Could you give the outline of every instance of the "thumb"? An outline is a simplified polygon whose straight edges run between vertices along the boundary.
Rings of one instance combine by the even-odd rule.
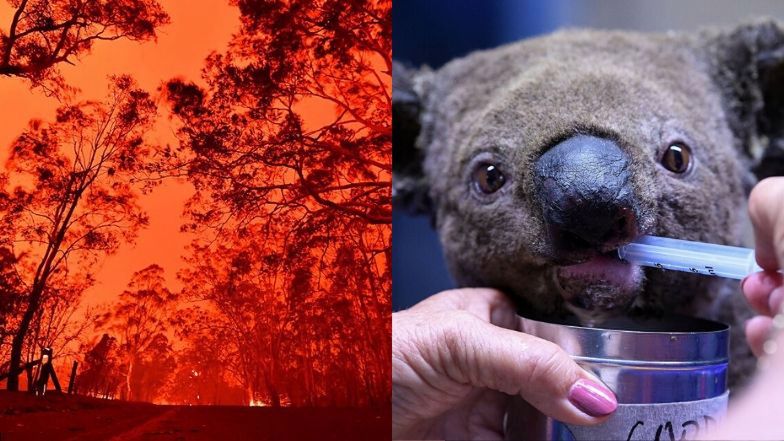
[[[617,402],[613,393],[597,379],[581,368],[557,345],[521,332],[498,327],[484,321],[471,314],[461,314],[462,318],[444,330],[444,344],[440,347],[449,352],[444,359],[449,359],[456,368],[449,373],[456,381],[496,390],[511,395],[520,395],[530,404],[546,415],[566,423],[575,424],[593,424],[601,422],[617,408]]]
[[[770,177],[759,182],[753,189],[749,197],[748,211],[754,228],[756,255],[757,262],[764,270],[775,270],[784,267],[784,177]]]

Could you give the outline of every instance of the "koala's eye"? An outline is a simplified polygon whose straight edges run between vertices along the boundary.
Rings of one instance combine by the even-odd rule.
[[[476,187],[479,191],[485,194],[490,194],[499,190],[505,183],[506,179],[502,172],[494,164],[483,163],[476,168],[473,174],[473,180]]]
[[[669,145],[666,150],[661,160],[661,164],[668,170],[680,174],[684,173],[690,169],[689,168],[691,161],[691,153],[689,148],[685,144],[678,142]]]

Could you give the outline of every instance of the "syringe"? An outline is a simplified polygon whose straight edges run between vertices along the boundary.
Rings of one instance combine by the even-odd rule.
[[[725,277],[739,280],[754,272],[763,271],[756,263],[754,249],[745,248],[651,236],[641,236],[633,242],[618,248],[618,254],[621,259],[640,265],[665,269]]]

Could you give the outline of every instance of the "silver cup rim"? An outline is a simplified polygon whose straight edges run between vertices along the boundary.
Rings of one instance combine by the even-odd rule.
[[[671,316],[672,319],[688,322],[699,329],[679,331],[621,329],[605,328],[594,328],[546,322],[520,316],[520,331],[552,342],[558,345],[574,358],[580,361],[625,365],[666,365],[674,368],[727,363],[729,356],[729,325],[707,320],[687,317]],[[706,330],[699,330],[702,325]]]

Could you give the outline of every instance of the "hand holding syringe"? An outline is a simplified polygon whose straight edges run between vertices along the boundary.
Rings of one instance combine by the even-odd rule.
[[[641,236],[633,242],[618,248],[618,254],[621,259],[644,266],[724,277],[741,280],[748,275],[762,270],[756,263],[754,249],[705,243],[651,236]]]

